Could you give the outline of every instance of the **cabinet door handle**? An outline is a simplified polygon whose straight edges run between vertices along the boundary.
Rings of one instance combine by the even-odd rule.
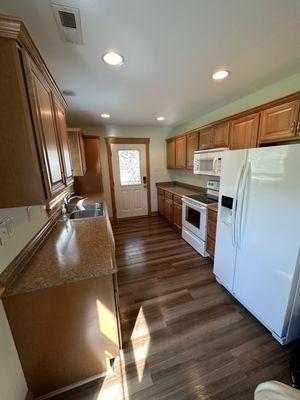
[[[296,130],[297,134],[300,134],[300,120],[297,125],[297,129]]]
[[[296,121],[293,121],[290,128],[290,132],[294,132],[296,124]]]

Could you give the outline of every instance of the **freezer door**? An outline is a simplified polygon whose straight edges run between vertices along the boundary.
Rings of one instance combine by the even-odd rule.
[[[236,199],[243,172],[243,168],[247,158],[247,150],[238,150],[236,151],[227,151],[223,153],[220,186],[220,191],[217,228],[215,253],[214,270],[217,280],[231,292],[233,288],[233,280],[235,265],[236,249],[235,234],[234,230]]]
[[[296,266],[299,252],[300,238],[300,186],[299,182],[300,162],[300,144],[249,150],[246,170],[242,186],[242,192],[238,201],[242,205],[241,210],[237,212],[237,251],[233,293],[260,321],[280,338],[284,337],[290,317],[290,313],[299,276]]]

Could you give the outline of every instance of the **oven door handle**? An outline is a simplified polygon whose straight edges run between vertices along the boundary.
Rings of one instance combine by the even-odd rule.
[[[197,211],[205,211],[207,208],[203,206],[194,205],[194,204],[187,202],[189,201],[183,200],[183,203],[184,205],[189,207]]]

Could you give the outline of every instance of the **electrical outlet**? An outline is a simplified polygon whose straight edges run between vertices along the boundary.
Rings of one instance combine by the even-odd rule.
[[[7,242],[10,238],[7,225],[7,220],[0,222],[0,235],[1,245],[2,245]]]

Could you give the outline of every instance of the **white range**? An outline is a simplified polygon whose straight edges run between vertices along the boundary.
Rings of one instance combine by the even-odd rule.
[[[182,203],[182,238],[204,257],[210,256],[206,251],[207,229],[207,205],[210,204],[217,203],[219,196],[219,181],[215,180],[210,180],[207,184],[207,194],[195,194],[183,196]]]

